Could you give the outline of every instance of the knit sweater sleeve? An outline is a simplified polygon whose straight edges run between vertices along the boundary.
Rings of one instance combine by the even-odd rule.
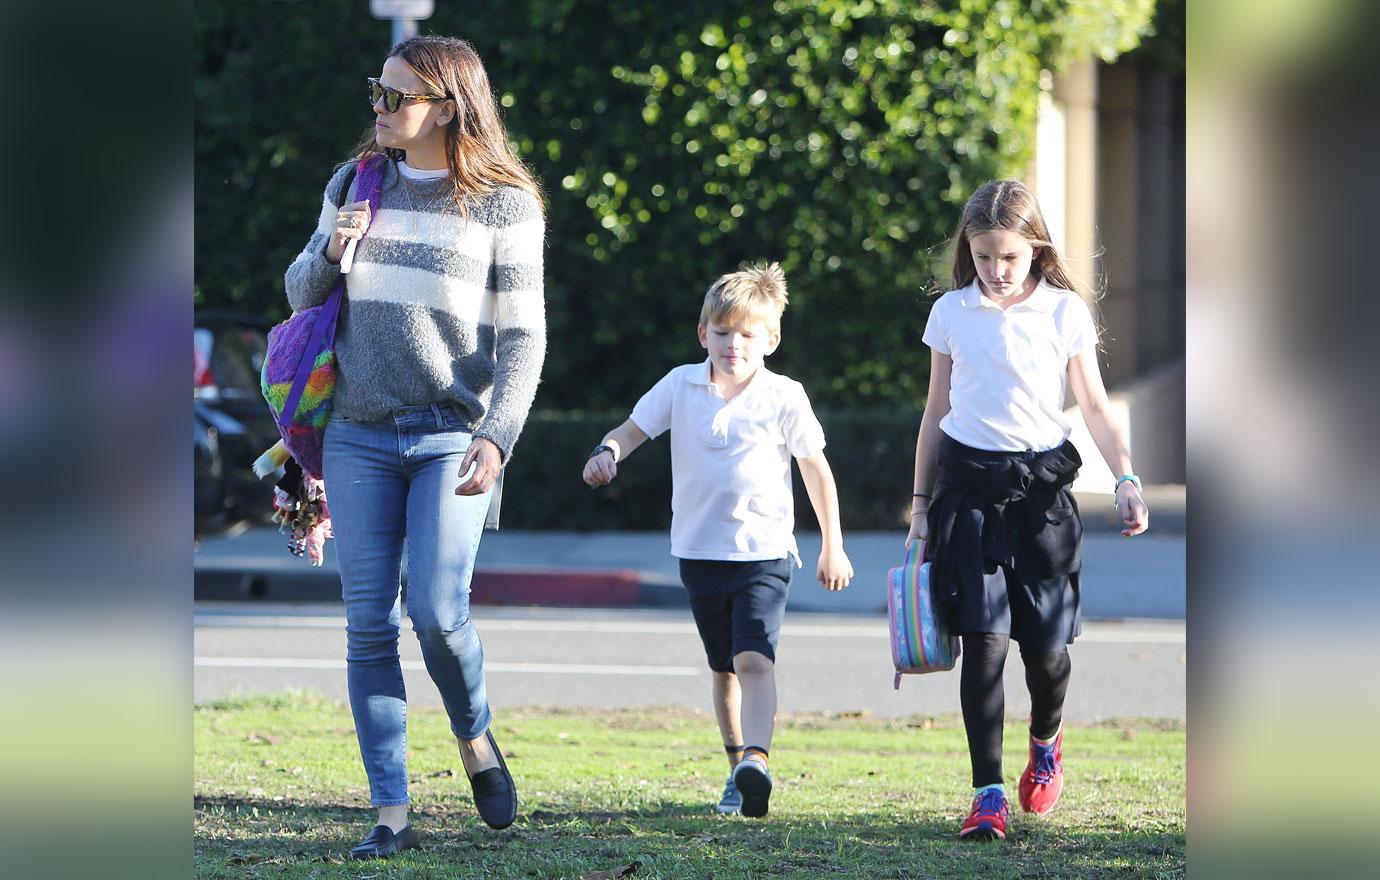
[[[540,204],[534,195],[511,186],[494,193],[497,223],[493,236],[492,255],[495,303],[496,364],[492,400],[475,434],[491,440],[500,448],[506,464],[522,428],[536,393],[546,349],[546,331],[543,274],[543,254],[545,226]]]
[[[328,261],[324,254],[333,228],[336,214],[344,200],[344,181],[349,169],[349,164],[336,170],[326,187],[320,215],[315,229],[303,250],[288,268],[285,277],[285,289],[290,306],[295,311],[318,305],[325,301],[340,274],[339,265]]]

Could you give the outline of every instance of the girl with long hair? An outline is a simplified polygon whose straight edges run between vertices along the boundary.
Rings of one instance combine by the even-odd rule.
[[[934,302],[923,338],[932,355],[929,394],[917,438],[910,540],[925,540],[935,600],[963,642],[960,699],[970,752],[975,798],[958,836],[969,839],[1004,838],[1008,811],[1001,766],[1004,711],[1003,670],[1011,638],[1019,643],[1031,700],[1029,759],[1018,785],[1020,807],[1043,815],[1055,806],[1064,785],[1062,709],[1071,669],[1066,647],[1082,631],[1079,604],[1082,522],[1070,487],[1081,464],[1063,409],[1066,389],[1071,388],[1098,449],[1117,478],[1113,490],[1127,538],[1148,528],[1148,512],[1122,430],[1112,419],[1097,361],[1098,335],[1090,307],[1054,247],[1034,195],[1018,181],[997,180],[980,187],[966,202],[954,241],[952,289]]]

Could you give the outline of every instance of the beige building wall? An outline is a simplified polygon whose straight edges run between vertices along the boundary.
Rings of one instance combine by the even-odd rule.
[[[1105,347],[1098,358],[1114,402],[1113,410],[1127,425],[1137,469],[1148,482],[1181,483],[1185,480],[1184,429],[1184,139],[1182,82],[1137,61],[1107,65],[1090,60],[1076,64],[1058,78],[1047,77],[1041,100],[1035,155],[1026,175],[1045,212],[1053,238],[1076,275],[1104,294],[1096,304]],[[1076,415],[1074,441],[1086,461],[1080,489],[1106,492],[1110,476]]]

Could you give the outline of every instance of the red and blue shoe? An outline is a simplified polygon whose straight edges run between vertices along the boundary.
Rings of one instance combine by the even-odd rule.
[[[1031,736],[1029,762],[1020,779],[1018,792],[1020,805],[1024,811],[1042,815],[1051,811],[1059,799],[1063,784],[1062,743],[1063,732],[1062,727],[1053,742],[1047,745],[1040,744]]]
[[[1006,835],[1006,823],[1008,815],[1008,808],[1006,796],[1001,788],[990,788],[981,790],[974,798],[970,814],[963,823],[959,835],[960,839],[989,840],[1004,839]]]

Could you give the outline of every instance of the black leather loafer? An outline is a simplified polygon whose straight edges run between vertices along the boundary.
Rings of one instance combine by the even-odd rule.
[[[493,829],[502,829],[508,827],[515,821],[517,813],[517,795],[514,782],[506,766],[501,752],[490,731],[485,731],[488,742],[500,765],[479,772],[470,779],[475,805],[482,819]]]
[[[349,853],[349,859],[385,858],[403,850],[419,847],[418,835],[410,824],[398,832],[394,832],[386,825],[377,825],[366,838]]]

